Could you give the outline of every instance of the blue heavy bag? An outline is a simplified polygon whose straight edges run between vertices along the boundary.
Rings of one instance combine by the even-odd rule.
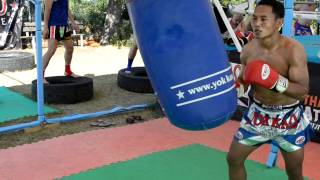
[[[132,25],[137,43],[153,87],[167,116],[171,123],[178,127],[189,130],[202,130],[216,127],[222,124],[228,120],[236,109],[237,103],[237,97],[234,82],[234,80],[217,23],[214,16],[211,4],[208,0],[130,0],[127,4]]]

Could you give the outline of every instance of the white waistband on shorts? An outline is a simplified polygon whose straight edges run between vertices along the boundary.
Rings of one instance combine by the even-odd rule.
[[[285,105],[266,105],[260,102],[260,101],[253,97],[253,102],[259,106],[263,108],[274,109],[288,109],[293,108],[299,105],[300,105],[300,101],[297,100],[297,101],[291,104]]]

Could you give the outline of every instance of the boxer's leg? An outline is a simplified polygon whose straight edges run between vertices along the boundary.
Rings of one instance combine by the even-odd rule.
[[[236,141],[238,140],[233,140],[233,141],[230,147],[227,157],[228,166],[229,170],[229,179],[232,180],[245,180],[247,179],[247,175],[244,163],[247,158],[254,150],[258,148],[257,146],[252,146],[244,145],[238,142]]]
[[[281,150],[281,152],[283,156],[285,162],[285,166],[287,174],[290,180],[303,180],[302,165],[303,165],[304,153],[304,149],[302,148],[300,149],[292,152],[288,152]]]
[[[303,174],[302,170],[304,155],[304,147],[306,143],[310,140],[310,127],[309,120],[303,117],[306,117],[302,115],[298,115],[304,112],[304,111],[302,106],[299,106],[293,110],[291,115],[284,115],[288,118],[287,121],[293,123],[294,125],[294,121],[289,121],[295,118],[292,118],[293,116],[297,117],[301,117],[295,121],[299,121],[299,123],[296,127],[296,129],[291,129],[291,134],[287,134],[274,140],[279,145],[280,149],[285,161],[285,166],[287,174],[290,180],[302,180],[303,178]]]
[[[256,149],[261,145],[271,141],[271,139],[262,135],[263,129],[259,126],[255,126],[253,122],[258,118],[253,115],[261,113],[258,109],[258,105],[252,101],[248,109],[244,114],[241,122],[240,127],[235,135],[229,151],[227,156],[227,160],[229,169],[229,174],[230,180],[245,180],[247,175],[245,168],[244,163],[247,157]]]

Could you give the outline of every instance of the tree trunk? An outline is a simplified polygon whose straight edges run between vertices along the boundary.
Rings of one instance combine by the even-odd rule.
[[[114,42],[111,42],[115,39],[119,39],[119,33],[121,30],[122,22],[120,16],[121,16],[122,6],[124,4],[123,0],[109,0],[106,11],[106,16],[104,25],[105,29],[103,37],[101,41],[101,43],[105,45],[108,44],[114,44]]]

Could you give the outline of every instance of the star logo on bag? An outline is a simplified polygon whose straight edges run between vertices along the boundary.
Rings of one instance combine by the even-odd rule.
[[[178,96],[179,100],[185,98],[184,96],[184,92],[183,92],[179,90],[179,91],[176,95]]]

